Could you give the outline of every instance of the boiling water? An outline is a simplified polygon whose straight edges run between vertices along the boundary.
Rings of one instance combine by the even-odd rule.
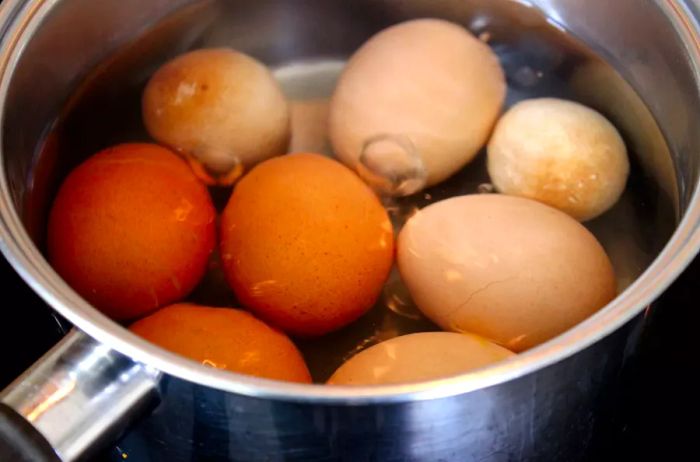
[[[640,99],[612,68],[545,19],[528,10],[527,22],[519,15],[496,17],[471,13],[461,18],[462,12],[445,12],[441,15],[464,24],[483,40],[489,43],[500,58],[506,72],[509,91],[506,106],[526,98],[553,96],[580,101],[601,111],[617,125],[627,142],[632,163],[632,172],[625,192],[614,209],[585,225],[598,237],[610,256],[617,274],[619,290],[623,290],[649,265],[671,234],[676,222],[676,191],[668,152],[656,125]],[[193,40],[171,42],[182,44],[181,49],[167,48],[148,35],[107,62],[88,78],[49,132],[32,170],[25,222],[35,240],[42,246],[46,216],[36,211],[46,211],[62,177],[87,156],[111,144],[149,139],[140,120],[140,94],[147,78],[160,63],[185,48],[226,45],[234,46],[267,61],[291,102],[295,130],[291,150],[316,151],[332,156],[332,149],[325,135],[325,119],[328,101],[348,54],[372,33],[392,22],[418,15],[420,11],[395,11],[392,17],[381,16],[356,38],[338,47],[343,53],[318,52],[308,53],[306,46],[280,52],[239,39],[228,24],[235,12],[224,7],[222,14],[207,27],[198,29]],[[316,381],[323,381],[345,360],[360,350],[384,340],[411,332],[438,330],[415,306],[394,268],[374,309],[350,326],[320,338],[295,340],[302,351]],[[455,195],[491,192],[483,153],[469,165],[445,182],[415,195],[398,199],[383,199],[398,232],[408,217],[426,205]],[[219,256],[214,254],[204,279],[188,299],[194,302],[216,306],[239,306],[225,281],[220,267]],[[218,210],[222,209],[231,193],[231,189],[213,188],[211,192]]]

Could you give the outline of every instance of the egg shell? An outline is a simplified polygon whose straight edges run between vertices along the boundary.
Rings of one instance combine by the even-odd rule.
[[[272,379],[306,383],[311,383],[311,377],[301,354],[289,338],[281,332],[268,326],[247,312],[229,308],[208,307],[184,303],[173,305],[163,308],[130,326],[131,331],[163,348],[209,366],[245,374]]]
[[[144,122],[150,135],[159,142],[168,145],[201,162],[212,172],[223,174],[240,164],[249,167],[268,158],[285,153],[290,137],[290,118],[288,105],[281,89],[268,69],[254,58],[228,48],[196,50],[179,56],[160,67],[148,82],[143,94],[142,109]]]
[[[203,276],[209,256],[215,246],[215,211],[206,187],[198,180],[184,161],[171,151],[155,144],[134,143],[115,146],[95,154],[71,172],[60,187],[50,213],[47,232],[48,256],[52,265],[74,290],[113,319],[126,320],[141,316],[161,306],[180,300],[191,291]]]
[[[533,347],[575,326],[612,300],[616,292],[616,282],[612,265],[604,250],[592,234],[578,222],[562,212],[535,201],[517,197],[493,194],[456,197],[435,203],[421,210],[408,221],[400,233],[397,244],[397,257],[400,273],[414,301],[425,315],[446,330],[479,334],[517,352]]]
[[[477,39],[461,26],[439,19],[419,19],[401,23],[377,33],[353,55],[341,76],[331,101],[329,117],[329,135],[337,157],[351,167],[357,168],[366,142],[384,135],[396,138],[395,149],[406,149],[407,144],[416,150],[426,174],[425,185],[430,186],[442,181],[460,169],[472,159],[486,142],[500,112],[506,93],[505,77],[497,57],[486,44]],[[395,162],[397,157],[388,153],[389,162]],[[390,145],[384,144],[382,150],[392,149]]]
[[[292,334],[306,336],[321,335],[349,324],[370,309],[379,295],[392,265],[394,244],[392,225],[386,212],[372,190],[344,165],[320,155],[301,153],[271,159],[257,166],[237,184],[221,218],[221,247],[222,263],[228,281],[240,301],[258,316]]]
[[[514,353],[485,339],[475,335],[444,332],[425,332],[401,336],[377,344],[355,355],[337,369],[327,383],[333,385],[374,385],[418,382],[451,377],[498,362],[513,356]]]
[[[515,105],[499,120],[488,146],[488,170],[493,183],[500,192],[534,199],[559,209],[581,221],[590,220],[610,209],[619,199],[624,190],[630,167],[625,144],[617,130],[604,116],[590,108],[574,102],[551,98],[525,100]]]
[[[290,102],[290,106],[292,134],[289,146],[289,152],[314,152],[323,153],[330,152],[327,137],[327,124],[329,103],[327,99],[312,99],[308,100],[299,100]]]

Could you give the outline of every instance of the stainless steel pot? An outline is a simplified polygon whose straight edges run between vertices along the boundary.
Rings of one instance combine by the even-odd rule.
[[[675,202],[679,221],[671,238],[642,275],[605,309],[569,332],[510,361],[463,376],[421,384],[367,388],[328,387],[279,383],[207,368],[152,346],[106,318],[72,291],[49,266],[40,250],[41,228],[30,216],[51,198],[41,180],[59,172],[63,164],[54,158],[44,159],[41,172],[33,172],[39,142],[86,76],[110,66],[111,57],[127,48],[129,67],[110,67],[123,86],[137,85],[158,63],[180,51],[197,46],[220,17],[221,2],[209,0],[6,0],[0,11],[0,118],[1,122],[0,224],[2,252],[27,283],[77,328],[3,393],[0,420],[1,446],[21,460],[75,460],[111,440],[159,401],[150,417],[133,426],[129,437],[149,440],[154,451],[137,456],[152,461],[227,460],[572,460],[584,458],[627,355],[634,350],[644,319],[642,313],[694,257],[700,247],[700,27],[700,4],[690,0],[588,0],[545,0],[489,2],[485,0],[254,0],[223,1],[232,21],[220,39],[272,62],[291,57],[345,55],[381,26],[408,17],[429,15],[448,18],[478,28],[488,23],[495,27],[504,13],[527,27],[537,27],[538,11],[607,59],[642,97],[654,119],[611,77],[587,95],[622,126],[640,153],[640,169]],[[106,86],[98,90],[120,99],[118,87]],[[94,117],[112,117],[93,104]],[[668,145],[653,135],[659,128]]]

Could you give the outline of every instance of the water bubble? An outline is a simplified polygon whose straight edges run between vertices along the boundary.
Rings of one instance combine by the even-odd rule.
[[[393,270],[384,288],[383,295],[384,302],[389,310],[400,317],[412,320],[419,320],[423,319],[423,315],[414,304],[410,296],[397,271]]]
[[[478,184],[477,191],[479,194],[491,194],[496,192],[496,189],[494,185],[490,183],[483,183],[479,185]]]
[[[479,33],[478,37],[482,42],[487,43],[491,40],[492,36],[492,35],[490,32],[486,31]]]
[[[535,70],[529,66],[523,66],[516,70],[513,76],[513,80],[515,84],[523,88],[533,87],[537,85],[543,76],[543,72]]]
[[[492,19],[488,16],[484,14],[478,14],[473,17],[468,26],[468,28],[472,33],[480,38],[482,33],[488,33],[487,29],[492,23]]]

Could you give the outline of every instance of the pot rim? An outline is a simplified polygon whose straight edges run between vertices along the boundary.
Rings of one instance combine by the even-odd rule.
[[[4,162],[0,162],[0,249],[12,266],[42,299],[82,331],[119,352],[164,373],[205,386],[252,397],[302,402],[354,405],[377,403],[384,404],[445,397],[471,392],[518,378],[561,361],[597,342],[619,328],[641,312],[670,285],[692,260],[700,248],[700,180],[696,185],[691,201],[673,236],[653,262],[636,281],[604,308],[580,324],[554,339],[505,361],[454,377],[412,384],[372,386],[329,386],[318,384],[295,384],[254,377],[211,368],[162,349],[140,338],[96,310],[63,282],[30,239],[14,207],[6,178]],[[25,45],[51,9],[62,0],[6,0],[0,12],[0,101],[6,100],[11,79]],[[696,88],[700,93],[700,25],[687,5],[673,0],[652,0],[666,16],[686,46],[695,78]],[[0,159],[4,158],[3,149],[3,133],[0,131]],[[0,106],[0,126],[4,126],[5,110]]]

